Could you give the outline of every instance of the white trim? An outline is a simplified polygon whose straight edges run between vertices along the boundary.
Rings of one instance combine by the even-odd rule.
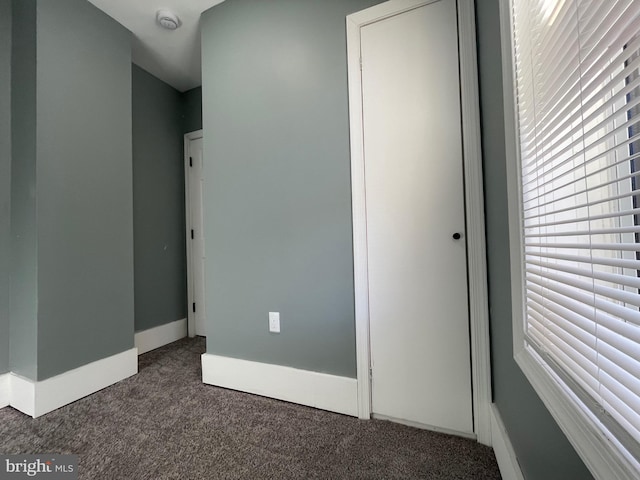
[[[492,398],[491,383],[490,346],[486,252],[484,199],[481,148],[480,115],[476,39],[475,12],[473,0],[458,0],[458,17],[462,120],[464,162],[466,222],[469,302],[473,390],[474,430],[480,443],[491,446],[490,406]]]
[[[520,174],[520,153],[516,143],[518,124],[514,92],[515,76],[512,63],[513,49],[511,42],[511,13],[510,0],[500,0],[501,47],[504,115],[505,137],[505,150],[506,158],[511,160],[506,163],[509,234],[512,305],[513,335],[513,349],[514,353],[520,350],[524,344],[524,336],[522,326],[518,324],[524,319],[524,306],[522,300],[523,282],[522,267],[524,258],[520,240],[520,227],[522,223],[521,201]]]
[[[34,381],[11,373],[9,381],[10,405],[26,414],[36,418],[105,388],[137,373],[138,369],[137,349],[133,348],[120,353],[88,364],[42,381]]]
[[[618,480],[633,480],[638,478],[638,473],[628,460],[622,456],[594,421],[575,405],[576,399],[569,396],[552,378],[550,372],[546,371],[533,357],[528,350],[523,348],[516,355],[516,361],[550,413],[575,449],[579,456],[596,479],[606,480],[614,478]]]
[[[435,2],[440,0],[390,0],[352,14],[347,17],[347,22],[352,24],[359,30],[359,28],[369,24],[374,23],[392,16],[397,15],[416,8]],[[359,32],[358,33],[358,47],[359,45]]]
[[[35,390],[36,382],[13,373],[11,373],[9,380],[9,391],[10,399],[9,403],[11,406],[24,413],[35,418]]]
[[[501,42],[505,131],[505,143],[507,163],[507,176],[511,277],[511,286],[514,358],[530,383],[593,476],[598,479],[608,479],[631,480],[637,478],[638,472],[618,451],[595,421],[579,408],[577,399],[570,396],[553,377],[553,373],[545,369],[525,346],[523,321],[525,317],[523,295],[524,288],[522,271],[523,259],[523,250],[521,240],[521,227],[522,223],[520,181],[520,156],[517,144],[518,133],[515,100],[512,35],[512,15],[511,0],[500,0]]]
[[[187,336],[187,318],[182,319],[135,333],[134,340],[134,345],[138,350],[138,355],[140,355],[178,340]]]
[[[474,430],[480,442],[489,445],[491,440],[490,429],[490,405],[491,401],[488,304],[486,262],[484,202],[481,159],[475,30],[474,0],[458,0],[460,72],[463,131],[463,140],[467,234],[468,271],[474,415]],[[370,353],[369,346],[368,280],[363,143],[362,102],[360,60],[360,29],[366,25],[388,17],[432,2],[434,0],[392,0],[347,16],[347,43],[351,160],[353,228],[354,246],[354,272],[358,397],[358,417],[371,418],[371,390],[369,376]]]
[[[360,29],[365,20],[360,17],[371,9],[347,16],[347,41],[350,141],[352,192],[353,241],[354,257],[354,280],[357,372],[358,406],[358,418],[369,419],[371,415],[371,388],[369,379],[370,367],[370,355],[368,277],[366,225],[366,199],[364,187],[365,181],[364,177],[362,99],[360,61]],[[387,2],[380,5],[386,6]]]
[[[10,373],[0,374],[0,408],[7,407],[10,403]]]
[[[189,149],[191,140],[203,138],[203,130],[201,129],[185,134],[183,138],[184,164],[185,198],[185,228],[186,250],[187,272],[187,298],[188,302],[187,315],[187,329],[189,337],[195,337],[195,316],[191,307],[194,298],[193,269],[192,253],[190,231],[192,227],[191,223],[190,206],[189,165],[190,150]]]
[[[494,403],[490,410],[492,445],[502,478],[506,480],[524,480],[524,476],[522,472],[509,437],[505,428],[498,410]]]
[[[356,379],[282,366],[220,356],[204,353],[202,357],[202,375],[204,383],[286,401],[353,416],[358,415],[357,386]]]

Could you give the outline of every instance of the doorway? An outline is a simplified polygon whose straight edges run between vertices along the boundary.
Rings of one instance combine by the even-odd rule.
[[[356,292],[356,329],[358,353],[359,416],[367,418],[371,415],[417,426],[470,436],[490,445],[489,409],[488,320],[486,312],[486,268],[480,259],[484,257],[484,222],[482,200],[475,62],[475,34],[473,0],[442,0],[432,1],[393,0],[348,17],[349,77],[354,227],[354,261]]]
[[[203,138],[202,129],[184,135],[185,165],[185,206],[187,257],[188,323],[188,333],[190,337],[205,335],[204,268],[205,257],[204,246],[203,215],[203,184],[204,180],[203,155]]]

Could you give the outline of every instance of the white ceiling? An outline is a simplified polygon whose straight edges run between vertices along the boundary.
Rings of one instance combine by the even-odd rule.
[[[182,92],[201,85],[200,15],[204,11],[224,0],[88,0],[93,4],[127,28],[133,33],[132,46],[132,61],[145,70]],[[162,28],[156,22],[156,12],[161,9],[168,9],[180,18],[181,26],[173,31]]]

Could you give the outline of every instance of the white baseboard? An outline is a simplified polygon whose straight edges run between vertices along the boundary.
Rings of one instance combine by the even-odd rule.
[[[9,379],[9,405],[26,414],[35,418],[35,386],[37,382],[20,376],[11,372]]]
[[[35,418],[89,395],[131,376],[136,374],[138,370],[138,355],[136,347],[123,352],[88,364],[42,381],[33,381],[11,373],[9,379],[9,404],[22,412]]]
[[[281,366],[219,356],[205,353],[202,357],[202,374],[204,383],[291,402],[358,417],[358,395],[356,379]]]
[[[4,374],[0,374],[0,408],[8,406],[10,402],[10,394],[9,385],[10,373],[6,373]]]
[[[140,355],[173,342],[178,340],[187,336],[187,319],[185,318],[170,323],[135,333],[134,339],[134,343]]]
[[[491,408],[491,436],[492,444],[501,475],[504,480],[524,480],[523,474],[518,463],[516,455],[503,423],[496,405],[492,403]]]

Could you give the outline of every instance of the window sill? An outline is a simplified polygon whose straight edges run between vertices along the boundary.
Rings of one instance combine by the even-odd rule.
[[[605,480],[611,479],[630,480],[637,479],[640,472],[625,458],[605,435],[595,420],[577,406],[578,399],[573,397],[561,387],[554,374],[551,370],[546,368],[537,360],[529,349],[523,346],[520,351],[515,353],[514,358],[528,380],[566,436],[595,478]]]

